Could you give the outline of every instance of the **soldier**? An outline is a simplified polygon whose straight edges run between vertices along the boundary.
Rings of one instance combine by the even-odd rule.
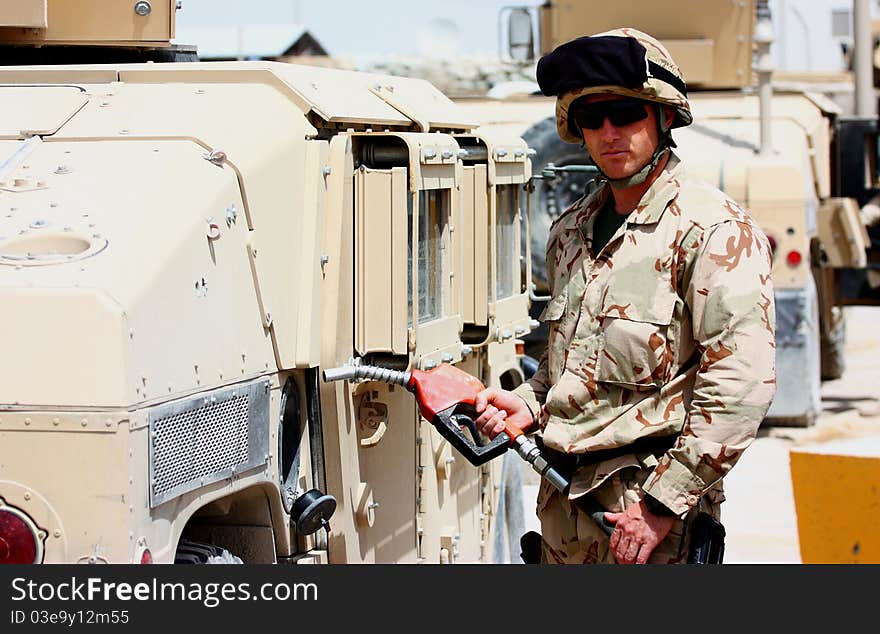
[[[540,318],[549,324],[548,346],[533,377],[512,392],[489,388],[477,397],[478,427],[492,438],[503,429],[505,419],[526,431],[536,431],[552,464],[572,478],[566,495],[542,480],[536,507],[542,525],[542,563],[671,563],[686,562],[696,517],[720,519],[722,480],[754,438],[775,393],[774,293],[770,278],[771,254],[767,239],[746,210],[713,186],[690,178],[673,150],[672,129],[692,123],[685,83],[669,52],[653,37],[628,27],[564,43],[539,61],[536,77],[544,94],[556,96],[557,131],[564,141],[583,144],[602,175],[599,187],[560,215],[550,229],[546,258],[552,297]]]

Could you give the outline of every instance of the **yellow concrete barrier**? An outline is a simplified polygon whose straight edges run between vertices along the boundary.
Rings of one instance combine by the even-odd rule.
[[[880,563],[880,437],[871,436],[790,450],[790,464],[802,563]]]

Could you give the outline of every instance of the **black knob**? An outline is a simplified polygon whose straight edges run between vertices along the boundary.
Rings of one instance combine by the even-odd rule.
[[[308,536],[323,527],[329,527],[329,520],[335,511],[337,503],[334,497],[323,493],[317,489],[311,489],[298,497],[295,501],[291,510],[291,516],[299,533]]]

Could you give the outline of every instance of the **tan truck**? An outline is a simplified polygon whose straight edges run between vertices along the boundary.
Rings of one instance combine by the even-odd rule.
[[[523,380],[516,343],[537,324],[529,317],[528,283],[520,268],[521,251],[529,249],[522,216],[531,160],[521,137],[482,131],[459,107],[422,80],[275,63],[123,63],[133,49],[148,57],[170,49],[175,3],[165,1],[25,0],[0,6],[2,46],[42,63],[99,55],[104,63],[0,67],[0,513],[0,562],[210,563],[494,562],[519,559],[512,549],[523,514],[511,453],[477,468],[464,461],[423,417],[406,389],[372,381],[323,382],[322,370],[364,362],[405,371],[453,364],[487,385],[515,386]]]
[[[690,0],[636,1],[613,4],[591,0],[550,0],[537,7],[508,7],[501,16],[508,58],[527,66],[559,44],[575,38],[626,25],[659,37],[683,70],[695,123],[675,131],[676,150],[696,176],[716,185],[752,211],[774,246],[773,280],[776,290],[778,391],[767,418],[770,424],[810,426],[820,411],[821,380],[841,377],[843,370],[844,321],[840,306],[850,303],[877,303],[879,295],[865,215],[877,191],[877,119],[870,67],[856,74],[857,88],[869,90],[868,111],[847,112],[816,84],[802,83],[801,90],[774,88],[769,52],[773,37],[767,3],[742,0]],[[532,265],[535,281],[533,315],[542,309],[547,291],[542,252],[550,223],[589,187],[593,176],[583,170],[590,160],[582,147],[562,142],[556,134],[553,97],[517,92],[514,87],[495,86],[492,91],[504,98],[464,97],[453,99],[486,128],[523,137],[536,153],[532,160],[534,173],[542,177],[531,196]],[[538,329],[527,338],[527,353],[538,357],[546,341],[546,331]],[[870,24],[864,17],[866,1],[855,0],[863,14],[856,24]],[[870,55],[871,43],[863,47]]]

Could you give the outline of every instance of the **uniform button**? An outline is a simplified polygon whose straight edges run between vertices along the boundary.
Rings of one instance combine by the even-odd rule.
[[[693,495],[688,495],[686,499],[687,500],[687,504],[692,507],[696,505],[698,501],[698,500],[697,496]]]

